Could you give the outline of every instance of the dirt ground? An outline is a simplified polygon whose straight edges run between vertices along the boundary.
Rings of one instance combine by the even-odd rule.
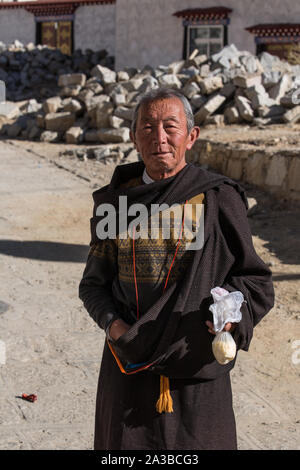
[[[91,449],[93,445],[95,395],[104,338],[104,334],[88,315],[78,298],[78,285],[83,271],[89,243],[89,220],[92,209],[92,191],[108,182],[115,167],[90,160],[81,161],[73,156],[60,156],[64,151],[76,146],[0,140],[0,261],[1,265],[0,322],[0,449]],[[270,195],[244,183],[248,197],[255,197],[258,203],[257,209],[249,219],[256,251],[272,270],[276,296],[275,306],[255,329],[255,334],[248,352],[239,352],[237,362],[232,374],[233,398],[237,424],[239,449],[300,449],[300,409],[299,386],[300,364],[300,208],[284,206]],[[20,399],[21,393],[34,393],[38,397],[36,402],[30,403]],[[260,129],[251,130],[242,134],[255,141],[262,135]],[[297,144],[297,132],[285,136],[291,145]],[[216,130],[203,131],[203,137],[214,136]],[[273,139],[275,130],[269,129],[270,135],[263,137]]]

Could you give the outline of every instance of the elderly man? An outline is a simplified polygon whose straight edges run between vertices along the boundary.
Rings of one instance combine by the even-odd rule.
[[[106,333],[97,393],[94,448],[101,450],[162,450],[237,449],[235,420],[232,405],[230,374],[236,359],[224,364],[218,364],[211,349],[215,333],[209,308],[213,302],[211,291],[216,285],[230,292],[241,291],[245,300],[241,306],[242,320],[238,323],[226,322],[224,329],[231,332],[238,349],[248,350],[254,327],[273,306],[274,296],[271,272],[255,252],[247,217],[247,199],[241,186],[223,175],[208,171],[186,162],[186,151],[191,149],[201,130],[194,126],[193,114],[188,101],[180,92],[170,89],[157,89],[146,94],[140,101],[136,109],[132,125],[131,137],[142,158],[140,162],[117,166],[109,185],[93,193],[95,206],[91,224],[91,246],[85,270],[79,288],[79,294],[89,314]],[[153,226],[154,214],[159,215],[158,236],[153,236],[153,231],[142,236],[142,218],[132,220],[134,203],[141,209],[155,208],[148,218],[148,228]],[[103,209],[114,208],[115,222],[107,237],[99,237],[100,229],[106,221]],[[173,206],[180,208],[180,216],[169,219],[169,236],[164,238],[161,224],[162,216]],[[192,247],[185,230],[188,223],[203,230],[203,241]],[[191,205],[193,209],[189,221],[187,208]],[[200,206],[203,210],[201,218],[195,208]]]

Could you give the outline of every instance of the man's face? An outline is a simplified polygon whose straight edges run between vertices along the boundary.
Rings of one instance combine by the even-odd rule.
[[[139,111],[136,126],[135,136],[131,135],[133,141],[144,162],[148,175],[156,180],[167,178],[176,174],[186,165],[185,152],[190,149],[197,138],[199,134],[199,128],[194,127],[191,133],[188,135],[186,117],[183,104],[179,98],[175,97],[174,98],[160,99],[142,105]]]

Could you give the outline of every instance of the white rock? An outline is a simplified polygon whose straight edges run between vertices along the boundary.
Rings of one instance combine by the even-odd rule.
[[[181,87],[181,83],[180,81],[175,74],[164,74],[158,78],[158,82],[163,86],[167,86],[177,89],[175,88],[180,89]]]
[[[253,121],[254,113],[250,105],[250,99],[249,101],[246,97],[240,96],[236,96],[235,99],[235,103],[237,107],[242,118],[249,122]]]
[[[106,67],[100,65],[96,65],[91,71],[91,76],[99,78],[104,85],[110,84],[116,82],[116,72]]]
[[[64,74],[59,76],[58,82],[58,86],[61,87],[66,87],[76,85],[82,87],[85,85],[86,79],[86,75],[85,75],[81,73],[77,73],[73,74]]]

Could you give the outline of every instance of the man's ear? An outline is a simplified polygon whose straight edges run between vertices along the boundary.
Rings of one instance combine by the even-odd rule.
[[[130,132],[130,138],[132,142],[136,145],[135,137],[131,129]]]
[[[138,153],[139,151],[138,146],[136,141],[134,133],[133,134],[132,130],[130,130],[130,138],[131,140],[134,144],[135,148],[137,151]]]
[[[190,150],[194,144],[195,142],[198,138],[200,134],[200,127],[196,126],[194,126],[189,135],[189,139],[186,147],[188,151],[189,150]]]

